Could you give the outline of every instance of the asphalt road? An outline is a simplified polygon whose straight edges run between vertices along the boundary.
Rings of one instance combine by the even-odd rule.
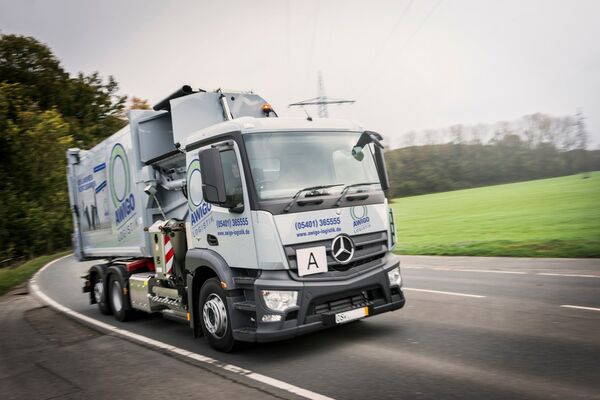
[[[246,346],[234,355],[214,352],[202,339],[194,339],[188,326],[153,315],[122,324],[100,314],[96,307],[88,304],[86,295],[81,292],[81,276],[92,263],[80,263],[69,257],[47,268],[38,279],[40,289],[57,302],[85,315],[173,345],[251,370],[327,396],[339,399],[438,399],[595,398],[600,399],[600,260],[471,258],[465,257],[403,257],[403,273],[407,305],[404,309],[283,342]]]
[[[266,385],[261,385],[238,374],[233,374],[218,368],[161,353],[155,349],[135,344],[109,332],[103,333],[86,327],[43,305],[23,288],[0,297],[0,382],[2,400],[31,400],[35,399],[70,400],[109,400],[122,399],[165,400],[165,379],[168,379],[170,397],[178,400],[204,398],[215,400],[243,399],[248,400],[264,400],[299,399],[299,397]],[[102,353],[101,357],[88,356]]]

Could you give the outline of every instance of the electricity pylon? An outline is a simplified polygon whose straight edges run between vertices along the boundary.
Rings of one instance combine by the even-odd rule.
[[[349,100],[326,97],[325,92],[324,83],[321,71],[318,71],[318,97],[313,98],[298,102],[290,104],[289,103],[289,107],[296,106],[301,106],[299,107],[318,105],[319,117],[322,118],[328,118],[328,104],[351,104],[355,102],[355,100]]]

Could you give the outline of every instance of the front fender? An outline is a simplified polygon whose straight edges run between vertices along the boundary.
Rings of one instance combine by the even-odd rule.
[[[187,252],[185,261],[186,269],[189,274],[194,275],[195,271],[200,267],[208,267],[217,275],[221,282],[225,282],[228,288],[233,288],[234,286],[232,270],[224,259],[215,251],[208,249],[191,249]]]

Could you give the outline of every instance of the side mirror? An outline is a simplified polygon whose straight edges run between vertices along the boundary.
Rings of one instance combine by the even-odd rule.
[[[219,150],[215,148],[211,148],[201,151],[199,154],[200,168],[202,183],[202,189],[204,201],[221,206],[226,202],[226,192],[224,176],[220,156]]]
[[[385,163],[383,152],[383,148],[375,145],[375,159],[378,175],[380,182],[381,187],[383,191],[387,191],[389,188],[389,180]]]
[[[367,144],[373,143],[375,160],[378,175],[381,187],[383,191],[387,191],[389,188],[389,181],[383,153],[384,146],[380,143],[384,138],[378,133],[370,131],[365,131],[360,137],[358,141],[352,149],[352,156],[360,162],[364,158],[363,149]]]

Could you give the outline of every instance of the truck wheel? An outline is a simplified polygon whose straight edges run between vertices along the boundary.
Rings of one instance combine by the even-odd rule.
[[[200,291],[199,302],[199,317],[203,333],[206,339],[211,346],[217,350],[225,352],[230,352],[236,349],[238,343],[234,340],[231,327],[230,314],[227,308],[226,295],[225,291],[221,288],[219,280],[215,278],[211,278],[204,283]]]
[[[128,306],[128,300],[123,291],[124,286],[120,278],[117,274],[111,274],[109,279],[108,292],[109,303],[114,317],[119,321],[123,322],[128,320],[131,316],[131,311]]]
[[[94,299],[99,309],[102,314],[107,315],[111,314],[111,310],[107,302],[107,298],[105,288],[105,283],[102,277],[97,273],[93,281],[93,293]]]

